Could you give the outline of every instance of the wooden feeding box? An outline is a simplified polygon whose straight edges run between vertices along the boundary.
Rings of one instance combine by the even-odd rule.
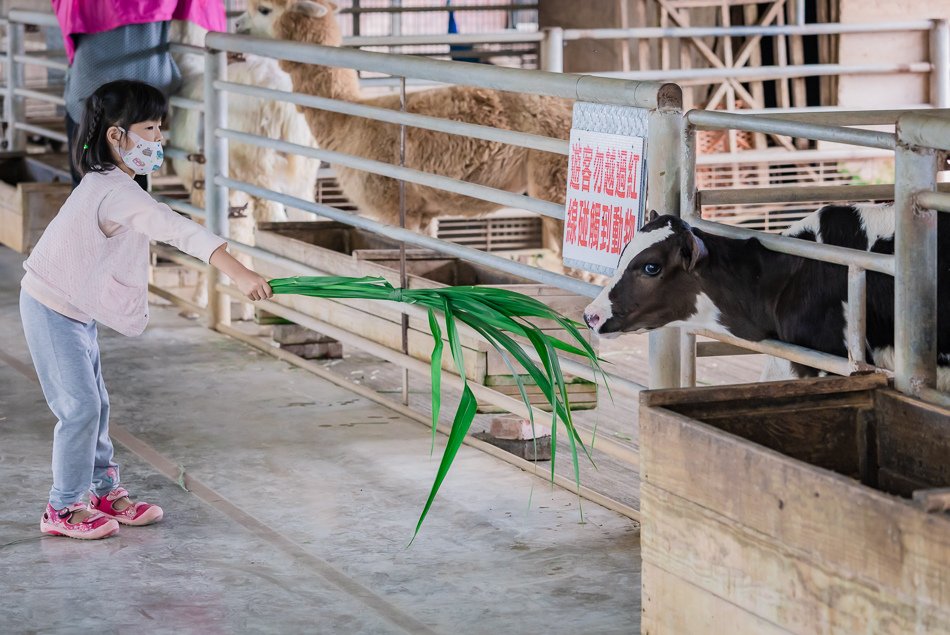
[[[910,499],[912,493],[950,486],[950,410],[922,403],[890,389],[881,375],[644,392],[640,407],[643,618],[642,633],[719,633],[742,634],[806,633],[950,633],[950,514],[928,512]]]
[[[21,253],[29,253],[72,191],[71,181],[55,182],[60,176],[59,171],[46,167],[37,159],[21,154],[0,155],[0,242]]]
[[[256,246],[305,264],[331,275],[354,276],[382,276],[396,286],[400,285],[398,243],[340,223],[330,222],[260,223],[256,235]],[[471,264],[427,250],[407,249],[407,269],[409,273],[409,288],[436,288],[451,285],[486,285],[503,287],[537,297],[546,304],[568,316],[579,316],[586,303],[585,299],[548,285],[537,284]],[[371,300],[328,300],[295,295],[278,295],[273,301],[401,352],[401,313],[395,305]],[[520,396],[509,368],[491,346],[463,328],[459,332],[467,378],[516,397]],[[424,361],[431,359],[433,344],[427,320],[409,317],[409,355]],[[567,376],[569,396],[573,408],[583,409],[596,407],[596,385],[583,379]],[[268,277],[291,276],[293,272],[271,262],[255,260],[255,268]],[[537,388],[528,388],[529,398],[540,407],[547,401]],[[455,371],[449,346],[443,348],[443,368]],[[556,324],[539,322],[539,326],[562,338],[567,337]],[[490,405],[481,412],[496,412]]]

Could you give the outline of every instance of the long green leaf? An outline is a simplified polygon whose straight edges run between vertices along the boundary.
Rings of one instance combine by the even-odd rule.
[[[398,289],[381,277],[354,278],[339,276],[284,278],[270,281],[274,293],[291,293],[330,299],[363,299],[384,300],[415,304],[426,309],[434,342],[431,362],[433,426],[433,450],[441,403],[441,384],[443,336],[435,311],[444,313],[445,334],[454,364],[462,380],[462,393],[436,477],[414,533],[415,538],[473,422],[477,406],[475,396],[467,382],[456,320],[464,322],[496,349],[514,377],[533,424],[533,411],[520,373],[513,363],[519,364],[542,392],[551,406],[552,420],[552,481],[554,473],[558,420],[565,426],[571,450],[575,480],[580,486],[578,444],[593,463],[591,455],[573,424],[568,393],[556,350],[576,355],[590,363],[595,375],[599,372],[606,382],[606,376],[592,347],[577,328],[582,325],[561,315],[537,299],[506,289],[473,286],[447,287],[435,289]],[[568,336],[566,341],[545,332],[532,323],[533,318],[556,322]],[[525,340],[533,349],[541,365],[536,364],[521,345]]]

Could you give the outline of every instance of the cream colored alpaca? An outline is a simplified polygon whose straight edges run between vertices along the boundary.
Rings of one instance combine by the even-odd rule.
[[[559,203],[564,201],[567,159],[563,156],[492,142],[407,127],[406,163],[408,167]],[[407,94],[407,108],[409,112],[564,139],[568,138],[571,122],[571,107],[569,101],[469,87],[455,86]],[[238,19],[238,30],[262,37],[271,37],[339,47],[342,37],[334,12],[336,5],[326,0],[249,0],[247,12]],[[399,127],[391,124],[308,108],[303,110],[319,147],[398,165]],[[282,61],[280,66],[290,74],[295,91],[398,110],[399,96],[361,99],[356,71]],[[502,207],[496,204],[409,183],[406,184],[407,224],[414,229],[426,229],[432,220],[441,216],[480,216]],[[398,224],[398,182],[392,179],[335,165],[342,191],[368,216],[388,224]],[[544,245],[559,253],[562,235],[561,222],[544,216]]]

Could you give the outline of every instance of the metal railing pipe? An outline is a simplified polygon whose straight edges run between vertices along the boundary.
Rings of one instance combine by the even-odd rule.
[[[523,32],[510,30],[490,33],[454,34],[427,34],[396,36],[360,36],[344,37],[341,44],[346,47],[376,47],[450,45],[482,44],[525,43],[543,42],[543,36],[541,32]]]
[[[764,187],[746,188],[731,188],[704,190],[698,191],[701,205],[731,205],[782,202],[801,202],[894,199],[894,184],[876,184],[872,185],[793,186]],[[944,191],[950,184],[941,184]]]
[[[332,112],[366,118],[396,124],[404,124],[410,126],[514,145],[558,154],[567,155],[569,150],[568,140],[555,139],[534,134],[500,129],[481,125],[444,119],[427,115],[423,115],[299,93],[295,93],[230,82],[216,82],[215,88],[237,94],[264,99],[271,99]]]
[[[751,350],[759,353],[781,357],[790,361],[835,374],[839,375],[848,376],[857,372],[864,372],[876,370],[873,366],[852,362],[847,359],[796,345],[776,340],[748,341],[734,336],[702,329],[696,329],[695,334]]]
[[[65,59],[60,57],[52,57],[35,53],[26,53],[21,55],[17,55],[15,59],[18,63],[49,68],[54,70],[67,71],[69,66]]]
[[[917,203],[920,208],[927,209],[931,209],[940,212],[950,212],[950,194],[943,192],[922,192],[917,195]]]
[[[192,45],[176,42],[169,43],[169,49],[171,53],[188,54],[192,54],[204,56],[205,52],[204,48],[196,45]]]
[[[936,386],[938,321],[937,317],[937,269],[938,265],[937,212],[919,206],[916,199],[918,194],[935,189],[938,164],[938,152],[930,146],[941,142],[936,135],[928,137],[927,132],[933,130],[931,122],[917,114],[900,119],[898,126],[899,143],[897,147],[895,201],[896,217],[895,240],[896,275],[895,280],[895,386],[899,391],[918,396],[921,388]],[[950,125],[944,131],[943,143],[950,144]],[[928,138],[926,145],[918,145],[914,142]]]
[[[860,148],[841,150],[834,149],[824,150],[801,150],[789,151],[783,148],[702,154],[697,157],[696,165],[726,165],[750,163],[784,163],[823,161],[845,161],[884,158],[893,158],[893,151],[869,148]]]
[[[388,13],[435,12],[460,11],[509,11],[538,9],[538,3],[511,3],[507,4],[484,5],[480,4],[470,5],[452,5],[451,7],[439,5],[425,6],[407,6],[347,7],[340,10],[341,14]]]
[[[651,109],[681,103],[682,90],[674,84],[662,82],[635,82],[583,75],[570,75],[438,60],[341,48],[209,32],[206,43],[209,47],[226,51],[254,54],[302,63],[351,68],[454,84],[470,85],[499,90],[551,96],[586,101],[641,107]]]
[[[206,151],[205,176],[205,201],[206,221],[208,229],[217,235],[227,238],[229,204],[227,187],[218,181],[219,176],[228,175],[228,147],[226,139],[215,135],[215,129],[227,127],[227,92],[213,90],[213,82],[227,78],[227,57],[223,51],[209,50],[205,54],[204,92],[205,104],[204,147]],[[212,267],[208,272],[207,278],[208,292],[208,307],[207,318],[209,327],[214,328],[219,322],[230,323],[230,301],[216,291],[216,287],[221,278],[217,269]]]
[[[912,62],[908,63],[891,63],[856,65],[834,64],[810,64],[783,66],[734,67],[690,69],[676,69],[657,71],[615,71],[597,72],[596,76],[641,81],[656,81],[665,80],[678,82],[681,86],[701,85],[733,78],[745,81],[763,81],[784,78],[813,77],[835,75],[855,75],[905,73],[931,73],[933,67],[930,62]]]
[[[891,133],[785,120],[780,118],[762,117],[747,117],[741,114],[716,111],[690,110],[686,116],[689,122],[699,127],[715,129],[734,129],[835,142],[882,149],[893,149],[895,145],[895,135]]]
[[[950,20],[944,19],[932,20],[929,43],[930,61],[933,67],[930,76],[930,103],[937,108],[950,108]]]
[[[564,219],[564,206],[507,191],[413,169],[333,151],[314,148],[226,129],[216,132],[217,136],[261,147],[271,148],[283,152],[297,154],[323,160],[336,166],[343,166],[417,184],[431,187],[496,203],[503,206],[525,209],[556,219]]]
[[[533,281],[554,286],[581,296],[593,298],[600,292],[601,287],[571,277],[544,270],[465,246],[441,240],[389,225],[326,205],[298,198],[236,180],[218,177],[217,181],[224,186],[256,196],[280,202],[287,206],[299,209],[396,240],[434,250],[447,255],[502,271]]]
[[[59,24],[57,18],[53,13],[44,11],[36,11],[21,9],[13,9],[8,12],[8,20],[16,23],[58,28]]]
[[[928,112],[921,112],[902,116],[898,122],[897,127],[898,133],[905,144],[913,146],[938,149],[944,151],[950,151],[950,117],[935,115]]]
[[[63,143],[68,143],[67,134],[37,125],[25,123],[21,121],[17,121],[12,127],[18,132],[28,132],[37,135]]]
[[[172,96],[168,99],[171,106],[194,110],[204,111],[205,105],[203,101],[191,99],[179,96]]]
[[[932,108],[930,104],[920,104],[896,109],[879,109],[845,110],[834,107],[782,108],[770,109],[744,109],[740,112],[746,116],[778,118],[786,120],[847,126],[874,125],[894,125],[900,116],[911,113],[920,112],[944,116],[950,116],[950,109],[944,108]]]
[[[24,98],[32,99],[60,106],[65,106],[65,100],[63,96],[48,93],[33,89],[23,88],[16,88],[14,92],[16,96]]]
[[[586,29],[564,29],[564,41],[583,39],[652,39],[675,38],[725,37],[831,35],[850,33],[869,33],[911,31],[926,31],[931,29],[931,22],[927,20],[901,22],[889,22],[870,24],[814,23],[803,25],[743,26],[677,27],[649,27]]]
[[[695,218],[690,223],[695,227],[715,235],[742,240],[756,238],[763,246],[772,251],[847,266],[855,265],[865,269],[894,276],[895,270],[895,261],[894,256],[825,244],[750,230]]]
[[[206,210],[198,207],[186,201],[165,196],[153,194],[154,199],[169,206],[173,210],[187,214],[191,216],[203,219],[207,217]]]

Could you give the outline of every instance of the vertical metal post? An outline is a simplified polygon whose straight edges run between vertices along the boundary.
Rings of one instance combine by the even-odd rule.
[[[563,71],[563,50],[564,44],[563,33],[563,29],[559,27],[549,27],[542,30],[542,38],[540,46],[540,51],[539,68],[544,71],[562,73]]]
[[[656,110],[650,113],[647,149],[648,183],[648,210],[656,210],[662,214],[680,214],[681,177],[681,147],[685,120],[679,106],[674,109]],[[681,386],[681,339],[680,328],[664,328],[650,334],[649,343],[650,376],[649,383],[650,388],[668,388]]]
[[[681,161],[680,212],[681,216],[688,222],[701,217],[701,212],[696,185],[696,132],[694,127],[687,122],[684,127],[680,148]]]
[[[897,133],[895,195],[896,228],[895,233],[896,276],[895,280],[895,383],[897,389],[913,395],[926,386],[935,387],[937,347],[937,211],[920,209],[916,202],[917,193],[935,189],[938,153],[934,149],[911,146],[902,140],[901,128],[906,116],[898,120]]]
[[[223,51],[206,50],[205,57],[204,92],[205,108],[204,112],[205,202],[207,229],[220,236],[228,238],[228,218],[229,196],[227,187],[216,184],[217,178],[228,175],[228,140],[216,135],[216,131],[227,127],[227,92],[215,90],[214,81],[227,81],[227,57]],[[215,328],[219,323],[230,324],[230,297],[216,291],[217,284],[223,280],[223,276],[213,267],[208,267],[208,327]]]
[[[697,195],[695,172],[696,168],[696,135],[695,128],[686,122],[684,116],[684,124],[681,137],[680,152],[680,214],[688,222],[701,217],[701,212]],[[680,356],[682,386],[691,387],[696,385],[696,339],[695,335],[684,330],[680,344],[681,348]]]
[[[353,11],[351,14],[351,28],[353,36],[360,36],[361,14],[359,11],[360,7],[360,0],[352,0],[352,4],[351,8]]]
[[[398,183],[399,187],[399,220],[401,229],[406,227],[406,210],[405,181],[400,179]],[[409,287],[406,260],[406,244],[400,241],[400,287],[405,288]],[[409,351],[408,340],[408,326],[409,316],[403,312],[401,316],[401,328],[402,352],[408,356]],[[406,124],[400,124],[399,147],[399,167],[405,167],[406,144]],[[402,375],[402,395],[403,405],[409,405],[409,370],[404,367]],[[406,79],[403,75],[400,79],[400,111],[406,112]]]
[[[866,271],[855,265],[849,265],[848,270],[847,323],[847,345],[849,360],[853,363],[861,363],[866,361]]]
[[[796,20],[796,25],[804,25],[806,22],[806,9],[805,4],[806,0],[795,0]]]
[[[402,35],[402,20],[401,22],[402,13],[397,11],[390,14],[391,16],[391,26],[390,31],[391,35],[396,36]],[[394,8],[398,8],[402,6],[402,0],[391,0],[391,6]]]
[[[950,20],[944,19],[936,19],[931,21],[931,26],[929,42],[930,54],[930,60],[932,67],[930,75],[930,103],[935,108],[950,108]]]
[[[7,63],[6,68],[7,78],[4,99],[5,118],[7,122],[6,141],[6,151],[21,151],[25,149],[26,141],[25,133],[17,129],[17,124],[25,121],[25,104],[15,93],[16,89],[23,84],[23,66],[15,61],[15,57],[23,53],[23,25],[8,20],[6,48]]]

